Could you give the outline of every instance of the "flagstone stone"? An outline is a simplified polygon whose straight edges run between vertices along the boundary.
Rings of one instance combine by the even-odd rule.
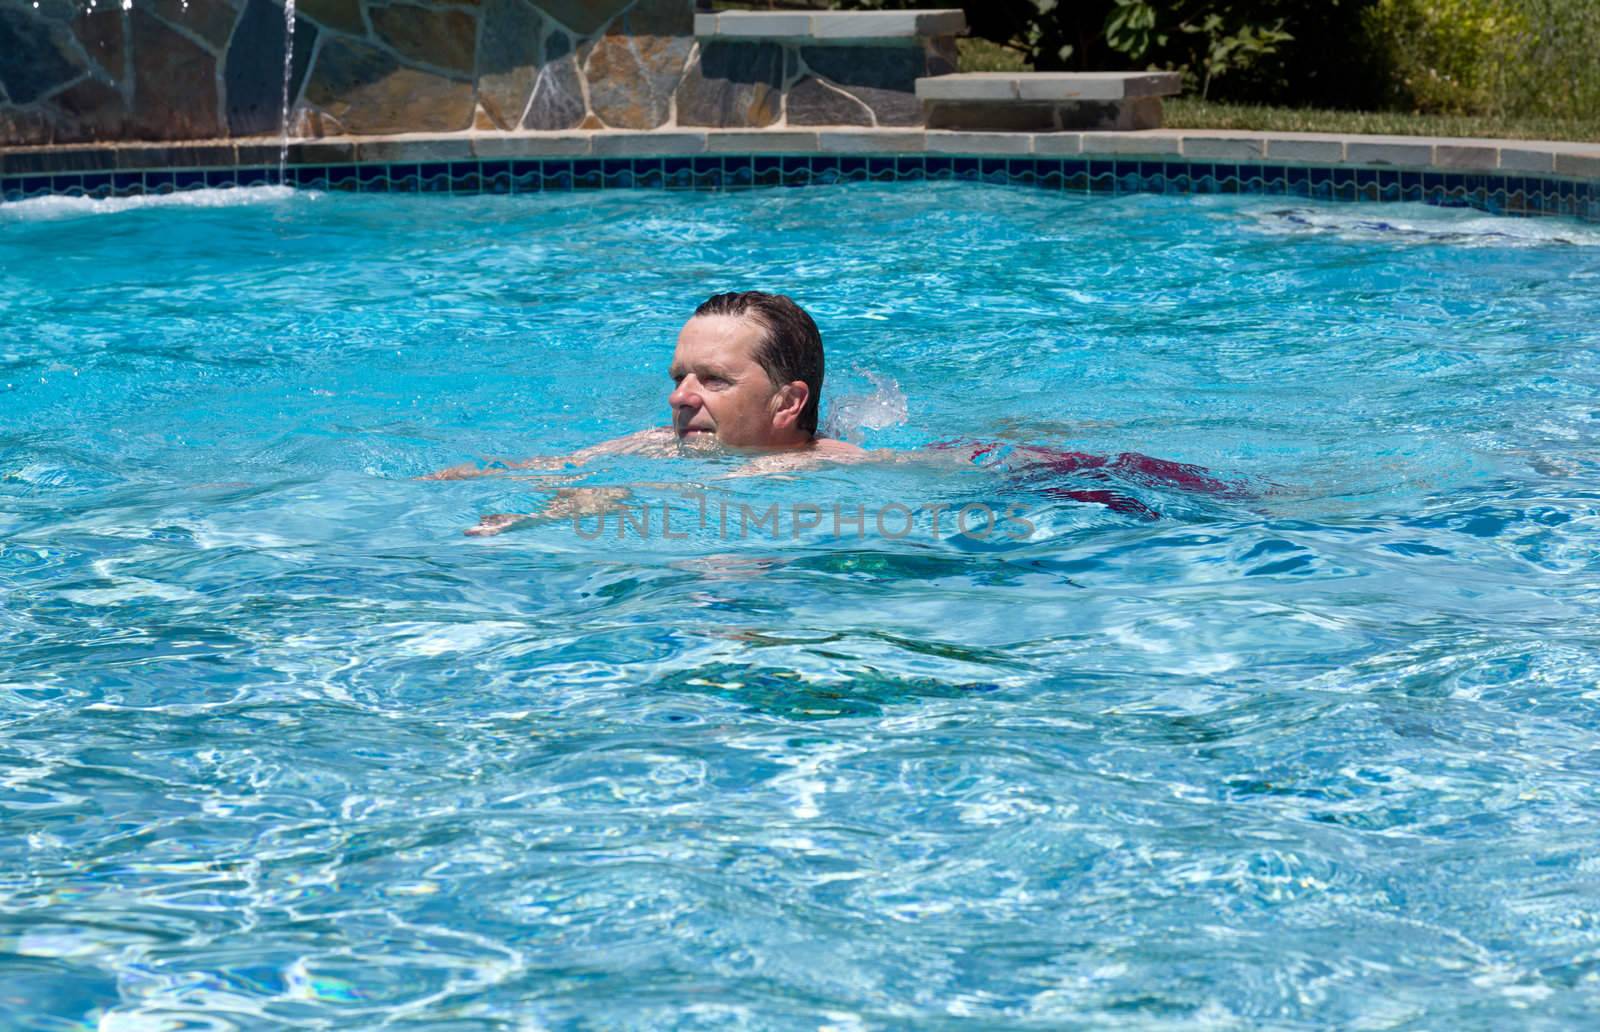
[[[108,7],[104,9],[85,9],[72,21],[72,29],[88,57],[113,81],[121,81],[125,74],[125,13],[119,8]]]
[[[52,141],[52,124],[38,110],[26,110],[0,105],[0,138],[15,146],[45,145]]]
[[[869,126],[873,124],[871,110],[859,100],[809,75],[789,89],[786,105],[786,116],[789,124],[806,126],[849,125]]]
[[[683,125],[723,127],[763,127],[773,124],[779,117],[785,72],[785,51],[779,44],[768,42],[707,41],[685,75],[677,95],[677,119]]]
[[[350,34],[365,36],[367,29],[361,14],[360,0],[297,0],[296,15],[308,17],[323,27]]]
[[[492,128],[507,129],[517,126],[529,101],[541,68],[540,41],[544,22],[539,13],[524,0],[489,0],[484,9],[484,24],[478,51],[478,99],[484,118]]]
[[[617,15],[629,6],[631,0],[540,0],[539,7],[563,26],[579,36],[587,36],[601,29]]]
[[[692,50],[692,8],[678,0],[641,0],[621,18],[615,21],[606,35],[596,42],[584,65],[593,113],[611,128],[652,129],[664,125],[670,117],[672,100]]]
[[[306,99],[338,121],[345,130],[354,134],[461,131],[471,127],[475,108],[472,85],[431,72],[404,67],[393,55],[368,45],[341,38],[329,38],[320,49],[305,90]]]
[[[801,57],[812,72],[845,90],[870,108],[879,124],[890,126],[909,126],[922,124],[922,105],[915,93],[915,81],[926,74],[927,58],[923,48],[906,46],[804,46]]]
[[[129,17],[132,45],[135,106],[127,123],[136,138],[151,140],[213,137],[221,134],[215,55],[136,5]]]
[[[87,77],[52,97],[52,106],[61,112],[55,123],[53,143],[78,143],[119,140],[125,137],[131,113],[122,92],[115,87],[92,77]]]
[[[218,51],[227,46],[240,13],[238,9],[223,0],[138,0],[137,5],[169,24],[187,30],[191,35],[198,36]]]
[[[438,11],[409,4],[369,6],[368,14],[380,39],[402,57],[443,70],[470,76],[474,70],[477,24],[474,15],[458,10]]]
[[[584,123],[588,113],[583,97],[583,86],[579,72],[577,54],[573,51],[571,38],[562,30],[552,30],[545,39],[543,51],[544,61],[536,77],[522,128],[534,130],[559,130],[575,128]]]
[[[82,68],[69,58],[52,33],[51,24],[9,7],[0,7],[0,64],[0,86],[13,104],[23,105],[31,103],[71,82],[82,74]]]

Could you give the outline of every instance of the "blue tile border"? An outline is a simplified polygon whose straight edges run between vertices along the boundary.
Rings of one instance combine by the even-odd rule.
[[[1544,175],[1408,170],[1374,167],[1218,162],[1154,156],[1118,157],[973,156],[928,154],[729,155],[698,156],[483,159],[450,161],[288,166],[280,179],[279,169],[253,167],[44,174],[0,177],[0,201],[11,202],[45,196],[125,196],[283,184],[299,189],[361,193],[511,194],[603,189],[726,190],[864,182],[919,181],[969,181],[1072,193],[1244,194],[1342,201],[1410,201],[1517,216],[1559,215],[1600,222],[1600,182]]]

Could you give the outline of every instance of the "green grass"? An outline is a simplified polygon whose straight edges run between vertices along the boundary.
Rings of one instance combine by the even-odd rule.
[[[1586,141],[1600,143],[1600,111],[1584,119],[1512,118],[1460,115],[1429,115],[1395,112],[1340,111],[1213,103],[1190,97],[1170,98],[1165,102],[1163,125],[1168,128],[1316,132]]]
[[[959,58],[959,70],[963,72],[1013,72],[1030,70],[1026,60],[1020,52],[985,39],[974,37],[962,37],[957,39]]]

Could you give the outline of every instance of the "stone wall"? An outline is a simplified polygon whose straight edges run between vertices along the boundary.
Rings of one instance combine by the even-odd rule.
[[[923,105],[914,92],[918,77],[947,74],[957,67],[953,36],[822,44],[798,40],[701,39],[678,92],[676,117],[679,126],[715,128],[815,127],[824,126],[913,127],[924,124]]]
[[[954,70],[953,39],[838,41],[813,46],[802,40],[696,39],[693,0],[297,0],[290,75],[291,135],[302,138],[350,135],[692,127],[913,126],[923,123],[913,86],[916,77]],[[281,0],[0,0],[0,146],[276,136],[280,132],[286,30]]]

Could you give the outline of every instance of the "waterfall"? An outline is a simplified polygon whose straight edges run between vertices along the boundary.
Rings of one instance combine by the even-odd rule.
[[[285,52],[284,57],[281,96],[279,175],[280,186],[286,183],[286,167],[289,142],[290,92],[292,73],[293,51],[295,20],[295,0],[284,0],[285,24]]]

